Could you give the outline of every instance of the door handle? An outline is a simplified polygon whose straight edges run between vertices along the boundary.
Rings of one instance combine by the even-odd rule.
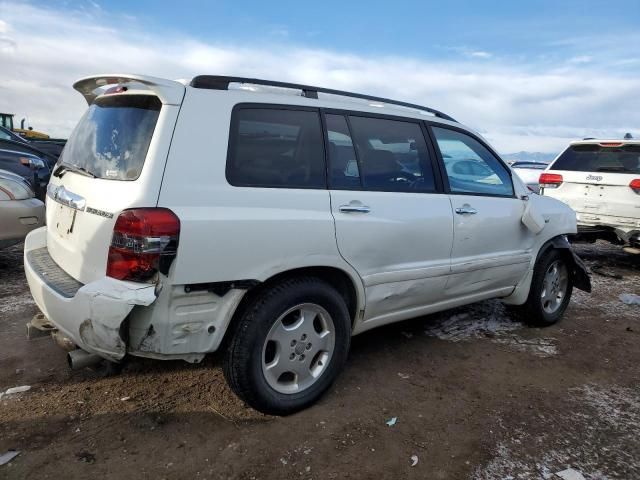
[[[345,205],[341,205],[338,210],[343,213],[368,213],[371,211],[370,207],[364,205],[360,205],[349,204]]]
[[[464,206],[456,208],[455,213],[460,215],[469,214],[477,214],[477,210],[475,208],[471,207],[468,205],[464,205]]]

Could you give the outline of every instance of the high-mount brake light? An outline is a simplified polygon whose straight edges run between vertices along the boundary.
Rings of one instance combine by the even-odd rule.
[[[180,230],[180,222],[178,218],[171,210],[164,208],[138,208],[123,211],[117,219],[114,227],[112,239],[108,254],[107,269],[107,276],[122,280],[141,282],[151,282],[159,271],[166,274],[172,261],[176,257]]]
[[[118,85],[118,86],[111,87],[106,90],[103,94],[104,95],[108,95],[112,94],[123,93],[125,92],[129,89],[125,86]]]
[[[598,146],[612,148],[624,146],[622,142],[603,142],[598,144],[600,145]]]
[[[640,195],[640,178],[636,179],[634,179],[630,182],[629,186],[635,193]]]
[[[539,184],[540,188],[557,188],[563,183],[563,179],[562,175],[549,173],[541,173],[539,180]]]

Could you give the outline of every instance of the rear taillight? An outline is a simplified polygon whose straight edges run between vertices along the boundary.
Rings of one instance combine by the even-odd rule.
[[[539,180],[539,186],[542,188],[557,188],[563,183],[563,179],[562,175],[549,173],[541,173]]]
[[[107,269],[107,275],[116,279],[143,282],[150,282],[159,270],[166,274],[170,265],[176,254],[179,239],[180,223],[178,218],[171,210],[164,208],[137,208],[123,211],[116,220],[111,243],[108,254]]]
[[[629,186],[636,194],[640,194],[640,179],[635,179],[630,182]]]

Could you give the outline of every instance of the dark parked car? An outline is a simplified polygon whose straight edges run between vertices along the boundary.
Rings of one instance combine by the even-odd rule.
[[[51,169],[56,163],[65,143],[65,140],[40,140],[36,141],[24,138],[8,129],[4,127],[0,127],[0,149],[4,149],[28,153],[39,157],[45,159]]]
[[[46,192],[46,188],[50,178],[51,172],[51,168],[47,160],[39,156],[26,152],[7,149],[0,143],[0,169],[8,171],[23,177],[29,184],[35,193],[37,198],[44,200]]]

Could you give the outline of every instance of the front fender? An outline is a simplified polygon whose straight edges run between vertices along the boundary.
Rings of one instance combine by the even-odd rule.
[[[541,249],[538,258],[551,248],[567,250],[570,254],[573,261],[573,265],[571,271],[574,286],[579,289],[584,291],[590,293],[592,289],[588,271],[584,263],[574,251],[565,236],[557,236],[548,241]]]
[[[533,272],[539,258],[549,250],[555,248],[567,251],[568,257],[573,261],[570,270],[574,286],[579,289],[591,293],[591,284],[588,272],[582,260],[576,255],[568,241],[564,235],[559,235],[547,241],[540,249],[536,258],[524,279],[521,280],[514,290],[509,296],[502,299],[505,304],[520,305],[525,303],[529,294],[531,284],[533,276]]]

